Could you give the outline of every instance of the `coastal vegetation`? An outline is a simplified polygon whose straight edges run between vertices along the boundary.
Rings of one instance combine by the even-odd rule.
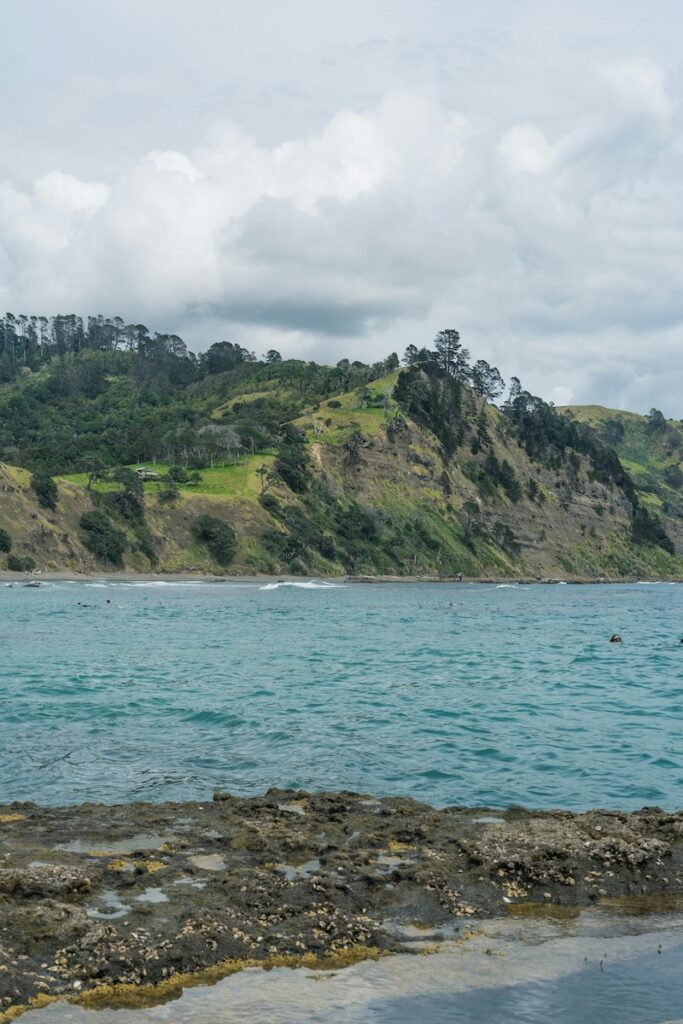
[[[334,367],[282,357],[272,349],[261,358],[226,340],[195,356],[177,335],[154,334],[142,325],[127,325],[119,318],[19,317],[8,314],[0,322],[0,459],[3,463],[0,523],[11,539],[11,555],[45,568],[118,568],[311,574],[352,574],[617,577],[629,575],[683,576],[682,431],[654,409],[647,418],[598,410],[559,410],[525,390],[516,377],[506,385],[496,367],[472,358],[455,330],[440,331],[430,347],[409,346],[401,360],[395,352],[372,364],[342,359]]]

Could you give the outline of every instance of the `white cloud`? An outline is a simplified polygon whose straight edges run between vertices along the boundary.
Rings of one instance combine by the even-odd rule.
[[[541,129],[536,124],[521,124],[515,126],[504,134],[499,145],[499,151],[505,160],[510,170],[514,173],[542,174],[551,170],[555,157],[555,150],[547,141]]]
[[[442,326],[458,326],[470,347],[560,405],[572,400],[667,407],[680,416],[678,354],[683,324],[679,271],[683,258],[683,194],[677,169],[681,139],[676,87],[652,58],[621,57],[613,61],[588,60],[568,76],[543,70],[546,94],[530,100],[531,90],[507,97],[501,84],[490,103],[491,83],[482,72],[479,95],[471,82],[458,91],[429,81],[339,107],[313,130],[289,131],[269,143],[233,119],[214,120],[198,146],[156,137],[124,169],[90,182],[67,172],[68,162],[23,186],[10,175],[0,185],[0,299],[15,312],[103,311],[179,332],[199,345],[230,336],[258,352],[274,347],[288,354],[335,360],[346,354],[373,359],[413,341],[423,344]],[[502,69],[507,52],[498,38],[487,74]],[[424,68],[425,55],[415,43],[405,66]],[[472,50],[467,67],[475,78],[482,51]],[[432,40],[424,52],[450,60]]]

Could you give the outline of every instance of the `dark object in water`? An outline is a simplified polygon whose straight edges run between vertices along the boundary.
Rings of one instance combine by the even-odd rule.
[[[29,582],[22,585],[26,588],[37,588],[41,587],[41,583],[37,580],[33,580]]]
[[[620,643],[623,641],[622,640],[621,636],[617,634],[613,634],[609,641],[612,643]]]

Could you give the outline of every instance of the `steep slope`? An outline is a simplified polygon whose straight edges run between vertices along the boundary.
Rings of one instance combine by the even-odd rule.
[[[362,387],[312,404],[292,423],[292,440],[281,443],[279,452],[248,454],[199,471],[200,481],[179,483],[171,497],[163,480],[144,483],[143,528],[108,502],[123,486],[113,481],[96,481],[88,491],[86,475],[57,478],[59,498],[55,512],[39,507],[27,471],[0,464],[0,524],[12,537],[12,554],[33,559],[37,568],[103,572],[123,568],[139,571],[241,573],[450,575],[461,571],[469,577],[616,578],[627,576],[683,577],[683,560],[654,544],[633,542],[632,509],[625,491],[612,481],[596,479],[590,459],[578,454],[565,461],[532,459],[511,433],[509,424],[499,410],[473,395],[469,418],[485,441],[478,449],[474,432],[453,455],[431,431],[405,415],[393,396],[396,372]],[[80,517],[93,507],[105,509],[114,527],[125,534],[127,546],[119,563],[98,560],[89,548]],[[230,563],[217,561],[196,534],[195,523],[205,514],[231,524],[238,540]],[[301,477],[287,477],[286,452],[293,452],[301,466]],[[169,466],[155,464],[150,468],[164,477]]]
[[[588,424],[604,442],[614,448],[632,480],[643,503],[661,515],[669,532],[679,546],[683,546],[683,429],[680,421],[667,420],[654,409],[648,416],[597,406],[575,406],[560,410],[571,416],[575,421]]]

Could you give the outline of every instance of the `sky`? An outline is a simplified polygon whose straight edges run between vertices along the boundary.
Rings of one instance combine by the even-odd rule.
[[[681,116],[683,7],[675,0],[562,0],[345,0],[344,5],[298,0],[2,0],[0,54],[0,307],[16,314],[100,313],[180,334],[196,352],[219,340],[232,340],[259,354],[276,347],[283,355],[333,363],[344,357],[373,361],[410,344],[430,345],[438,329],[457,328],[470,351],[554,403],[598,404],[683,417],[683,120]]]

